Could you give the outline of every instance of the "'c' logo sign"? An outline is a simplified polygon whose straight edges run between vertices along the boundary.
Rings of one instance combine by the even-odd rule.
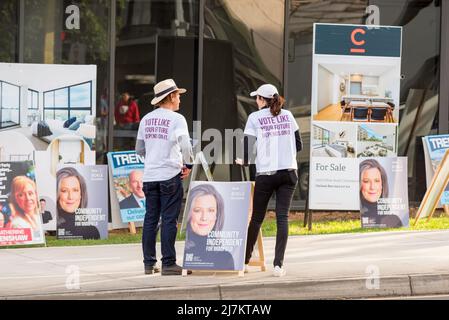
[[[357,40],[356,37],[357,34],[362,34],[362,35],[366,34],[366,32],[365,30],[360,28],[355,28],[351,34],[351,40],[354,45],[358,46],[362,46],[365,44],[365,40]],[[365,49],[361,48],[351,48],[350,51],[352,53],[365,53],[366,51]]]

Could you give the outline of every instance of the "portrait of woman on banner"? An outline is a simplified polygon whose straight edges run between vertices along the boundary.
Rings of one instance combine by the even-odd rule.
[[[8,200],[9,200],[10,214],[9,221],[5,226],[6,228],[19,229],[31,229],[33,234],[33,240],[40,240],[43,236],[42,225],[39,210],[39,203],[37,194],[36,183],[31,179],[26,176],[17,176],[12,180],[11,189]]]
[[[362,226],[371,227],[383,227],[394,228],[402,226],[402,222],[398,216],[390,214],[379,214],[378,205],[378,199],[387,199],[389,196],[389,189],[387,173],[377,160],[373,159],[368,159],[360,162],[360,206],[361,210]]]
[[[88,207],[88,197],[87,186],[84,177],[74,168],[67,167],[60,169],[57,173],[57,209],[58,215],[57,219],[58,237],[77,239],[100,239],[100,234],[98,230],[95,226],[76,226],[76,218],[77,214],[85,214],[79,209],[84,209]],[[88,222],[83,220],[81,218],[82,222]]]
[[[185,255],[191,257],[190,261],[203,264],[205,266],[213,266],[209,269],[220,270],[234,270],[234,260],[232,254],[228,251],[217,249],[207,243],[208,239],[216,241],[216,237],[210,237],[210,234],[215,231],[223,231],[225,216],[224,201],[220,193],[212,185],[204,184],[195,187],[190,191],[187,203],[188,208],[186,241],[185,248]]]

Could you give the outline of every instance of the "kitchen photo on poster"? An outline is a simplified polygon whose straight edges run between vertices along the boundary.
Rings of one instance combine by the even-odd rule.
[[[125,151],[123,152],[114,152],[108,153],[108,161],[111,172],[112,181],[119,205],[121,218],[123,223],[143,221],[146,213],[146,202],[145,195],[143,191],[143,179],[144,161],[143,157],[137,155],[135,151]]]
[[[385,157],[383,158],[370,158],[360,159],[359,169],[360,181],[360,207],[362,228],[397,228],[409,226],[408,186],[407,167],[407,157]]]
[[[435,135],[423,137],[424,149],[425,153],[426,171],[426,182],[428,188],[432,181],[434,175],[438,167],[446,152],[449,148],[449,135]],[[441,205],[445,205],[449,204],[449,186],[447,186],[441,197],[440,202]]]
[[[186,220],[186,235],[183,268],[191,270],[216,270],[239,271],[244,270],[244,261],[248,223],[252,198],[252,187],[251,182],[212,182],[196,181],[191,182],[184,216]]]
[[[79,165],[60,165],[57,170],[56,179],[57,227],[57,239],[106,239],[108,235],[108,169],[106,165],[85,166]]]
[[[44,232],[42,226],[42,218],[40,213],[39,200],[35,179],[35,171],[33,161],[24,161],[20,162],[0,162],[0,246],[16,245],[45,244]]]

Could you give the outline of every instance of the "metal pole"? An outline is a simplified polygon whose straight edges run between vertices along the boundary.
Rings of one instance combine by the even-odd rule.
[[[109,22],[110,20],[109,31],[109,50],[110,54],[109,69],[109,83],[108,100],[109,104],[108,117],[108,150],[113,151],[114,124],[114,117],[115,95],[115,71],[116,37],[116,0],[111,0],[110,3]]]
[[[193,119],[197,121],[202,121],[203,105],[203,98],[202,100],[203,91],[202,87],[203,83],[203,74],[204,60],[203,62],[204,54],[204,36],[205,16],[204,14],[205,0],[200,0],[199,13],[199,19],[198,52],[198,63],[197,61],[198,66],[197,73],[198,71],[197,78],[197,91],[196,98],[197,103],[196,114],[196,118]]]
[[[284,49],[283,66],[284,66],[283,71],[283,92],[285,99],[288,99],[288,63],[289,41],[289,22],[290,4],[290,0],[286,0],[285,2],[284,13],[284,46],[283,44]]]

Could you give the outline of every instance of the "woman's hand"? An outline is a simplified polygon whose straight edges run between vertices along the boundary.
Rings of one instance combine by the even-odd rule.
[[[191,169],[188,169],[185,165],[182,170],[181,179],[185,179],[186,178],[190,175],[191,171]]]

